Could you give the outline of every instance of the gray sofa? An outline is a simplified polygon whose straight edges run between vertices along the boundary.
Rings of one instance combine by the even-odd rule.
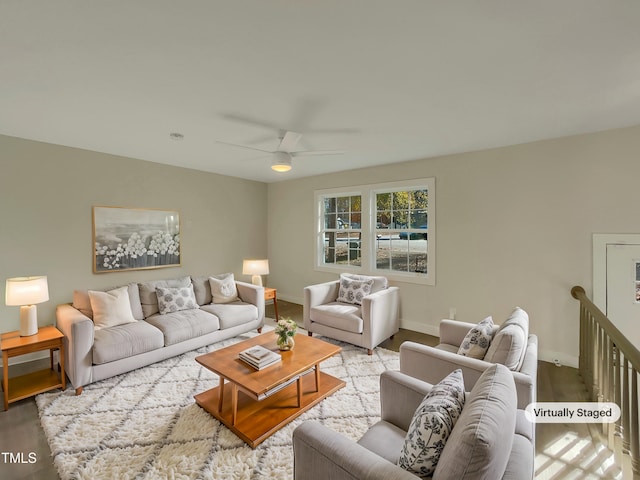
[[[521,480],[532,479],[534,472],[534,425],[526,419],[524,411],[517,409],[515,384],[510,371],[502,365],[494,364],[483,373],[467,397],[462,412],[445,444],[432,479],[458,480],[497,479]],[[293,434],[294,464],[294,478],[308,480],[353,480],[357,479],[380,480],[410,480],[418,477],[396,465],[414,413],[432,385],[399,372],[386,371],[380,376],[381,420],[370,428],[357,443],[316,422],[306,422],[297,427]]]
[[[212,294],[208,276],[191,277],[186,276],[173,279],[127,284],[127,292],[135,321],[107,328],[95,329],[90,302],[87,290],[75,290],[73,304],[58,305],[56,311],[57,327],[65,336],[65,370],[78,395],[85,385],[129,371],[256,329],[260,332],[264,323],[264,287],[241,282],[235,282],[239,300],[229,303],[212,303]],[[159,311],[156,287],[177,288],[193,285],[197,308],[162,314]]]

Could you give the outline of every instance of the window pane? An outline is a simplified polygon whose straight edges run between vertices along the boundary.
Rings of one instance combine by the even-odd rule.
[[[325,213],[337,212],[336,211],[336,199],[334,198],[325,198],[324,201],[324,209]]]
[[[428,194],[426,189],[422,190],[415,190],[410,193],[410,209],[421,209],[426,210],[428,207]]]
[[[350,217],[350,228],[355,229],[360,229],[361,227],[361,213],[357,212],[356,213],[352,213]]]
[[[361,212],[361,196],[353,196],[351,197],[350,198],[350,203],[351,211],[354,212]]]
[[[376,204],[377,210],[391,210],[391,194],[389,193],[379,193],[377,194],[376,195]]]
[[[325,229],[333,229],[337,228],[336,218],[336,214],[326,214],[325,217]]]
[[[338,213],[342,213],[349,212],[350,208],[350,201],[349,197],[338,197],[337,200],[337,211]]]
[[[427,229],[427,212],[424,210],[419,210],[415,211],[410,211],[410,223],[409,228],[418,229]]]

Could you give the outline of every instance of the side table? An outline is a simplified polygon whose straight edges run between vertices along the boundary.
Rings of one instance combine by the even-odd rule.
[[[19,331],[8,332],[0,335],[0,348],[2,352],[3,364],[3,380],[2,384],[4,395],[4,411],[8,410],[10,403],[57,388],[66,389],[66,377],[64,367],[64,335],[54,326],[46,326],[38,329],[38,332],[34,335],[23,337],[19,336]],[[8,372],[9,358],[48,349],[50,354],[50,369],[41,370],[17,377],[9,378]],[[53,363],[53,350],[59,350],[59,356],[60,372],[55,371]]]
[[[274,307],[275,313],[275,317],[276,322],[279,320],[277,304],[277,291],[275,288],[271,288],[265,287],[264,290],[264,295],[265,301],[268,300],[273,300]]]

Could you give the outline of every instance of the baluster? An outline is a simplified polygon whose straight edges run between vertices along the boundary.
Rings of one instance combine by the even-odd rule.
[[[625,355],[624,361],[623,380],[622,409],[621,416],[622,417],[623,439],[623,452],[629,455],[630,449],[630,440],[631,436],[630,421],[630,409],[629,402],[630,398],[629,379],[629,362]]]
[[[638,385],[637,380],[638,372],[634,366],[631,372],[632,377],[631,396],[631,458],[634,475],[640,475],[640,448],[639,435],[638,412]]]

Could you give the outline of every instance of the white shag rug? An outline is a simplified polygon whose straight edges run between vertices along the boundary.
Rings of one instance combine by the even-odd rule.
[[[384,370],[399,370],[399,353],[377,347],[371,357],[365,349],[323,338],[342,347],[341,353],[322,363],[321,370],[346,381],[345,387],[327,398],[253,449],[195,403],[193,396],[218,384],[218,377],[197,363],[195,357],[256,335],[251,333],[221,342],[124,374],[86,386],[81,396],[75,396],[73,388],[36,396],[40,419],[61,479],[291,479],[293,475],[292,431],[305,420],[318,421],[356,441],[373,424],[380,419],[379,376]]]

